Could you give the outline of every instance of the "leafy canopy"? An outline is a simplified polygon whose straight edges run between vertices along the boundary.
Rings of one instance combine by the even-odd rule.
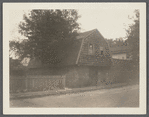
[[[127,31],[127,33],[128,37],[127,42],[131,48],[132,51],[131,52],[132,58],[134,62],[139,63],[139,42],[140,36],[139,38],[140,34],[139,36],[139,30],[140,16],[139,10],[135,10],[134,13],[135,13],[135,17],[133,18],[134,22],[131,26],[130,25]]]
[[[80,16],[79,16],[77,11],[75,10],[32,10],[28,16],[24,14],[24,21],[20,22],[19,27],[20,28],[19,32],[23,35],[27,37],[27,39],[20,43],[22,45],[17,48],[18,49],[18,53],[22,58],[28,55],[32,58],[34,57],[40,59],[43,63],[54,64],[61,62],[66,54],[66,50],[70,48],[74,38],[77,34],[77,32],[80,28],[77,22],[77,21]]]

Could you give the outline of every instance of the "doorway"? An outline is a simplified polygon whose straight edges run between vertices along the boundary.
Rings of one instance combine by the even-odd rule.
[[[98,77],[98,69],[95,67],[91,67],[90,66],[89,71],[90,85],[92,86],[96,86],[97,85]]]

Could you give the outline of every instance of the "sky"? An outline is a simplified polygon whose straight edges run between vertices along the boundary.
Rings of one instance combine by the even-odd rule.
[[[119,9],[119,10],[112,9],[110,10],[106,9],[102,10],[101,9],[99,10],[87,10],[89,11],[83,10],[79,10],[79,14],[82,16],[79,20],[79,23],[81,23],[82,31],[85,31],[97,28],[100,33],[105,37],[103,38],[111,38],[113,39],[121,37],[125,37],[126,35],[125,27],[126,29],[128,25],[133,23],[134,22],[127,17],[129,16],[133,16],[134,12],[134,10],[123,10]]]
[[[98,30],[103,36],[105,38],[112,39],[110,38],[115,39],[121,37],[126,37],[126,33],[125,28],[127,28],[128,25],[133,23],[133,21],[128,18],[128,16],[132,16],[135,14],[133,13],[135,9],[98,9],[77,9],[79,14],[82,17],[78,19],[78,23],[79,23],[81,28],[80,32],[83,32],[88,31],[94,29],[98,29]],[[21,36],[18,32],[18,26],[19,22],[23,20],[23,14],[29,12],[29,10],[11,10],[9,16],[10,30],[11,40],[22,38],[22,39],[25,38]]]

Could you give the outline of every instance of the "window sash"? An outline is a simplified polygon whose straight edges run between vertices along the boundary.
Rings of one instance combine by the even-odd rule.
[[[89,55],[93,55],[93,53],[94,49],[92,48],[94,48],[93,45],[94,44],[89,44],[88,53]]]

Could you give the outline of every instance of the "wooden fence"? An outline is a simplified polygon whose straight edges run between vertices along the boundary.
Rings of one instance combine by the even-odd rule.
[[[65,87],[65,76],[45,76],[41,75],[43,76],[28,76],[24,78],[10,78],[10,92],[23,92],[38,91],[44,91],[49,90],[64,89]]]

